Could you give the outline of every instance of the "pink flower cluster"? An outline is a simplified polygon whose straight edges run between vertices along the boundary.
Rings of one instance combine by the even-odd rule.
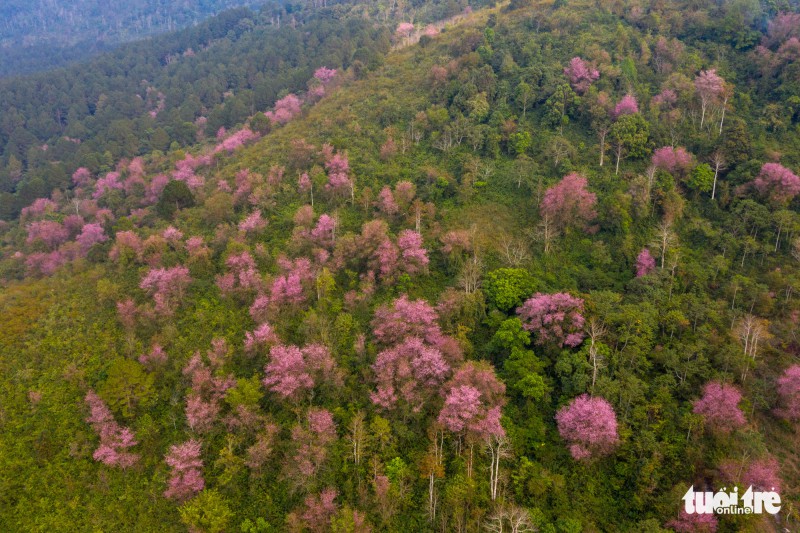
[[[100,445],[92,456],[95,460],[110,466],[117,466],[124,469],[132,466],[139,460],[139,455],[125,451],[137,444],[134,434],[129,428],[121,426],[115,421],[111,412],[101,398],[94,391],[89,390],[84,399],[90,409],[90,416],[86,420],[100,437]]]

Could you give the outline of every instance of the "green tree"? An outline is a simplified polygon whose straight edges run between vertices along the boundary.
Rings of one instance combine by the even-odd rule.
[[[126,359],[117,359],[110,367],[106,381],[99,387],[99,394],[112,410],[116,411],[126,418],[131,418],[138,407],[147,407],[155,397],[155,391],[153,385],[154,378],[152,374],[148,374],[137,361]]]
[[[183,181],[173,180],[166,185],[156,206],[156,212],[163,218],[168,219],[172,219],[177,211],[184,208],[193,207],[195,204],[194,196],[189,188]]]
[[[181,520],[191,531],[201,531],[205,533],[220,533],[227,530],[233,513],[226,499],[218,492],[212,489],[208,489],[203,491],[194,498],[182,505],[179,509]]]
[[[546,123],[552,127],[558,128],[560,134],[563,134],[563,126],[569,123],[569,113],[578,100],[578,96],[568,84],[560,84],[545,103],[545,114],[544,119]]]
[[[525,297],[529,296],[537,289],[537,283],[531,274],[526,270],[518,268],[501,268],[488,273],[485,278],[483,286],[488,302],[504,312],[520,305]]]
[[[623,158],[633,157],[634,158],[645,156],[649,138],[649,125],[645,119],[638,113],[620,116],[617,120],[611,127],[609,136],[614,147],[616,156],[616,165],[615,174],[618,174],[620,162]]]
[[[694,168],[691,174],[687,184],[690,188],[700,192],[709,192],[712,188],[714,180],[714,171],[708,164],[702,163]]]
[[[531,87],[528,83],[522,81],[517,85],[516,92],[516,99],[518,103],[522,109],[522,117],[524,120],[528,105],[533,95],[533,91]]]

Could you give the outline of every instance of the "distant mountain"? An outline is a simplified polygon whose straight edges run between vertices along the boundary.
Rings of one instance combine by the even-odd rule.
[[[263,4],[264,0],[8,0],[0,3],[0,76],[37,71],[62,65],[68,62],[84,58],[108,49],[116,44],[193,25],[225,9]]]

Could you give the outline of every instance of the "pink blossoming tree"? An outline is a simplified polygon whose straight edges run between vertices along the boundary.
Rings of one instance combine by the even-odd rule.
[[[171,475],[168,481],[168,487],[164,493],[165,497],[179,501],[183,501],[202,491],[205,485],[202,473],[203,463],[201,459],[201,443],[193,439],[184,443],[171,446],[169,451],[165,458],[166,463],[171,467]]]
[[[372,366],[378,388],[371,395],[371,401],[385,409],[394,409],[402,405],[408,406],[412,412],[419,412],[450,373],[450,367],[441,352],[434,347],[427,345],[419,337],[410,337],[393,347],[380,352]]]
[[[664,146],[654,151],[652,158],[652,165],[672,174],[682,174],[686,172],[691,168],[693,161],[693,156],[683,147],[674,148],[671,146]]]
[[[626,94],[617,104],[614,109],[612,115],[615,119],[625,115],[635,114],[639,112],[638,102],[634,96],[630,94]]]
[[[336,427],[331,413],[325,409],[319,408],[311,408],[308,412],[305,423],[296,425],[292,428],[291,437],[294,450],[293,460],[287,465],[287,469],[297,483],[302,485],[314,477],[327,459],[327,448],[337,439]]]
[[[326,67],[322,66],[317,69],[314,74],[314,78],[323,84],[326,84],[333,80],[337,73],[337,69],[330,69]]]
[[[267,389],[277,394],[281,399],[296,400],[303,394],[310,391],[317,385],[324,383],[341,384],[341,377],[329,350],[324,346],[317,344],[312,344],[301,348],[290,345],[277,345],[272,347],[270,351],[270,360],[265,367],[265,377],[262,382]]]
[[[738,406],[742,396],[740,392],[735,386],[721,383],[717,381],[711,381],[704,388],[702,397],[694,402],[693,412],[704,417],[706,423],[713,431],[726,434],[737,428],[744,426],[746,422],[744,414]]]
[[[505,432],[500,424],[501,409],[505,402],[505,386],[495,375],[493,368],[488,363],[468,361],[456,371],[445,387],[445,402],[438,416],[438,422],[452,433],[463,435],[471,442],[486,442],[491,436],[503,436]]]
[[[636,264],[636,277],[643,277],[655,271],[656,263],[648,248],[644,248],[637,257]]]
[[[576,173],[570,173],[558,183],[547,189],[541,201],[540,210],[543,217],[548,219],[557,227],[561,229],[570,227],[587,228],[588,224],[596,217],[595,207],[596,203],[596,195],[588,191],[586,178]]]
[[[298,115],[300,114],[302,102],[299,97],[291,93],[275,102],[274,110],[264,113],[273,124],[286,124]]]
[[[777,410],[778,415],[790,421],[800,421],[800,365],[793,365],[786,369],[777,382],[777,389],[780,406]]]
[[[568,444],[571,455],[577,460],[584,460],[611,453],[619,441],[616,415],[610,403],[604,399],[583,394],[573,400],[567,405],[557,411],[556,420],[559,433]]]
[[[181,266],[176,266],[169,268],[163,268],[151,269],[145,276],[140,283],[140,288],[152,296],[155,303],[155,311],[160,314],[168,315],[172,314],[182,300],[185,290],[192,281],[187,267]]]
[[[713,533],[717,531],[718,525],[718,520],[714,514],[700,514],[696,513],[690,514],[686,513],[685,509],[682,509],[677,517],[669,522],[665,525],[678,533]]]
[[[694,80],[695,90],[701,102],[701,120],[700,127],[702,128],[704,124],[704,120],[709,106],[718,101],[725,91],[725,81],[716,73],[716,69],[709,69],[711,70],[701,71]]]
[[[517,313],[521,318],[525,329],[535,334],[535,342],[540,345],[547,344],[553,344],[559,347],[576,347],[581,343],[584,337],[583,328],[585,320],[582,314],[584,303],[581,298],[574,297],[567,293],[558,293],[552,294],[536,293],[519,307]]]
[[[589,86],[600,77],[599,71],[591,67],[589,64],[579,57],[575,57],[570,60],[569,65],[564,69],[564,73],[573,89],[579,94],[585,93]]]
[[[790,170],[777,163],[767,163],[763,165],[759,174],[752,182],[757,191],[766,196],[772,201],[779,204],[788,204],[800,191],[800,177]]]
[[[90,415],[86,420],[100,437],[100,444],[93,455],[94,459],[109,466],[116,466],[124,469],[132,466],[139,460],[139,455],[125,451],[137,444],[133,433],[129,428],[121,426],[115,421],[111,412],[101,398],[94,391],[89,390],[84,399],[90,410]]]

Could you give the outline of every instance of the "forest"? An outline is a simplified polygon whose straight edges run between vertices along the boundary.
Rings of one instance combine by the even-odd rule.
[[[800,530],[800,338],[800,109],[800,14],[791,2],[744,0],[711,3],[682,0],[611,2],[568,0],[338,2],[318,0],[277,12],[234,9],[182,31],[127,45],[67,68],[0,82],[0,269],[0,521],[8,531],[377,532],[755,532]],[[782,509],[776,514],[688,514],[681,499],[692,485],[698,492],[733,488],[778,492]]]
[[[5,0],[0,6],[0,77],[32,72],[65,65],[73,61],[86,58],[120,43],[140,39],[146,36],[172,31],[199,23],[208,17],[230,8],[260,4],[254,0],[121,0]]]

